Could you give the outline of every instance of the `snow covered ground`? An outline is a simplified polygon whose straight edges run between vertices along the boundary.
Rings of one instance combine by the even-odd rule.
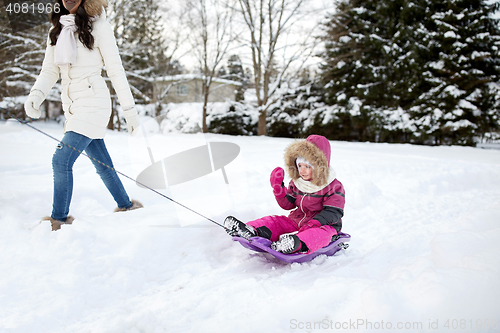
[[[146,208],[124,213],[111,213],[116,206],[87,158],[81,156],[74,167],[75,181],[71,213],[76,219],[74,224],[52,233],[49,223],[39,223],[40,219],[51,212],[52,181],[51,158],[57,142],[21,124],[0,122],[0,252],[0,332],[154,332],[378,332],[390,330],[404,332],[500,332],[500,151],[462,147],[426,147],[410,145],[332,142],[332,164],[346,189],[346,205],[343,231],[352,235],[349,249],[332,257],[321,256],[308,263],[288,265],[262,254],[252,253],[231,240],[221,228],[125,178],[123,182],[131,197],[141,201]],[[275,202],[268,181],[270,170],[282,164],[282,154],[290,139],[259,137],[237,137],[218,135],[149,133],[146,137],[130,137],[125,133],[109,132],[105,139],[117,170],[134,178],[151,163],[147,150],[150,145],[155,161],[212,140],[234,142],[241,148],[238,158],[226,167],[229,184],[225,184],[221,170],[161,192],[219,222],[230,213],[246,221],[270,214],[285,214]],[[62,137],[61,125],[37,122],[35,126],[58,138]]]

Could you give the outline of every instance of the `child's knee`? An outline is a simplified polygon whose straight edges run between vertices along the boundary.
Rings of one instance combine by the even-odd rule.
[[[261,237],[271,240],[272,235],[272,231],[266,226],[262,226],[255,228],[256,231],[258,236]]]

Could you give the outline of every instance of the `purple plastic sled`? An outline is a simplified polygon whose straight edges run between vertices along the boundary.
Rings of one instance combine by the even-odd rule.
[[[323,255],[331,256],[341,249],[346,249],[349,245],[347,243],[350,239],[351,235],[340,232],[338,235],[334,236],[334,240],[327,246],[320,249],[312,253],[306,254],[285,254],[276,251],[270,248],[271,241],[265,238],[259,237],[253,237],[248,240],[240,237],[233,237],[232,239],[240,243],[244,247],[251,250],[259,252],[267,252],[280,260],[288,263],[292,263],[296,262],[300,263],[309,261],[319,255],[325,254]]]

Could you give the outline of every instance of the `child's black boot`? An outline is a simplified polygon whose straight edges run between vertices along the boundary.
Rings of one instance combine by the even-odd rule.
[[[226,229],[226,231],[229,235],[234,236],[241,237],[247,239],[257,236],[255,229],[251,226],[245,224],[234,217],[232,216],[227,216],[224,222],[224,226]]]
[[[280,236],[279,240],[271,244],[271,248],[276,251],[286,254],[289,254],[297,252],[307,252],[308,250],[306,245],[300,240],[298,236],[289,234],[285,234]]]

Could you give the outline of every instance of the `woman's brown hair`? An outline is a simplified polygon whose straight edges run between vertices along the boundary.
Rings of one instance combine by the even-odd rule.
[[[77,27],[78,37],[81,42],[84,46],[90,50],[92,50],[94,45],[94,38],[92,34],[92,26],[91,17],[87,13],[84,7],[85,0],[82,0],[75,14],[75,23]],[[50,19],[53,27],[50,31],[49,36],[51,41],[51,45],[55,45],[62,29],[62,26],[59,20],[62,15],[70,14],[68,10],[63,6],[62,0],[55,1],[60,5],[60,9],[58,13],[52,12]]]

